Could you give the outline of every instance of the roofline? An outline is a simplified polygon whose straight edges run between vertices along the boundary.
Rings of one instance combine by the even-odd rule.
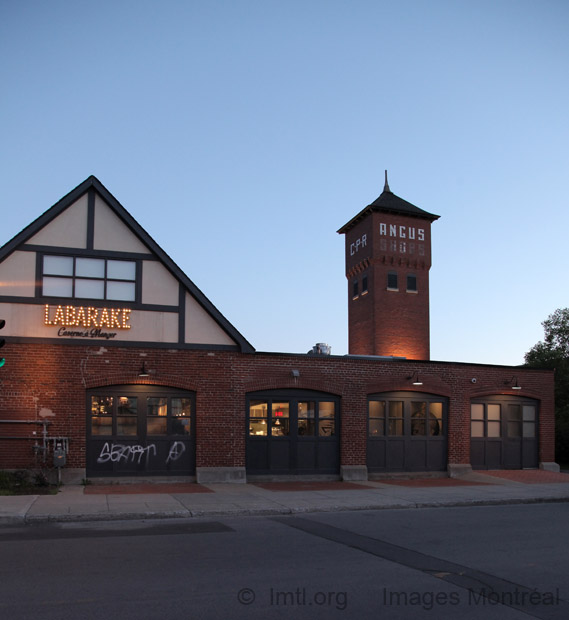
[[[137,235],[162,262],[169,270],[186,288],[198,302],[214,319],[231,338],[236,341],[242,352],[255,352],[254,348],[236,328],[231,324],[202,292],[142,227],[95,176],[91,175],[83,182],[71,191],[4,245],[0,249],[0,261],[2,261],[20,245],[24,243],[84,194],[92,188],[104,199],[131,231]]]
[[[337,233],[342,234],[347,232],[368,215],[373,212],[388,213],[426,220],[432,222],[438,220],[440,216],[422,210],[415,206],[420,212],[416,213],[405,211],[400,209],[378,206],[371,203],[365,207],[355,216],[338,230]],[[405,201],[391,192],[390,193],[394,196],[405,202]]]

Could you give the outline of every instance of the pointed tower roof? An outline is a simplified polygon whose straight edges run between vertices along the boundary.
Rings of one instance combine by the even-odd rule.
[[[401,215],[427,220],[431,222],[437,220],[440,216],[428,212],[410,203],[391,192],[388,183],[386,169],[385,174],[385,183],[383,191],[377,199],[368,205],[359,213],[336,232],[344,234],[370,213],[375,212],[391,213]]]

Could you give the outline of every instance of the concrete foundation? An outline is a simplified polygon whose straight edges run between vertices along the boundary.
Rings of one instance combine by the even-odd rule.
[[[244,467],[198,467],[196,470],[196,479],[197,483],[202,484],[227,483],[246,483],[246,471]]]

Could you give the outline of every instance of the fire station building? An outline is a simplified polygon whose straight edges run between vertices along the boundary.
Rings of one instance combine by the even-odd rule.
[[[308,354],[258,353],[95,177],[90,177],[0,248],[0,318],[5,320],[3,356],[7,361],[0,371],[0,469],[45,468],[64,464],[64,480],[108,476],[190,476],[200,482],[235,481],[284,476],[321,476],[349,480],[363,480],[398,472],[446,472],[453,476],[473,469],[555,468],[553,372],[520,367],[429,361],[429,272],[431,265],[431,225],[439,218],[394,195],[386,182],[382,194],[337,231],[345,236],[347,289],[349,312],[349,355],[335,356],[326,345],[316,345]]]

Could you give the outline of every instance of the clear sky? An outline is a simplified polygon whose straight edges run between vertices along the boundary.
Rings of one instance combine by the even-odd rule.
[[[433,224],[433,266],[431,270],[431,359],[502,364],[522,364],[524,353],[544,336],[541,322],[557,308],[569,306],[568,268],[569,74],[569,2],[563,0],[99,0],[0,0],[0,196],[2,245],[91,174],[96,176],[258,351],[306,352],[317,342],[328,342],[334,355],[347,353],[347,284],[344,273],[344,238],[335,232],[381,193],[386,168],[393,193],[442,218]]]

